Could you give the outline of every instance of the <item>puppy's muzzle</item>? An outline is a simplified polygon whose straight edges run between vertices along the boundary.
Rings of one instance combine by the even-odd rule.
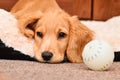
[[[52,56],[53,58],[53,53],[45,51],[45,52],[42,53],[42,57],[44,61],[48,61],[51,60]]]

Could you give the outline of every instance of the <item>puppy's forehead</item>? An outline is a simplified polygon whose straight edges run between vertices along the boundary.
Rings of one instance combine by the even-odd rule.
[[[53,13],[50,12],[50,13],[43,15],[43,17],[41,17],[41,18],[38,22],[37,26],[39,27],[42,26],[40,27],[44,26],[42,27],[54,28],[55,30],[55,27],[59,27],[57,26],[62,27],[69,27],[68,22],[65,18],[64,20],[64,18],[61,14],[57,12]]]

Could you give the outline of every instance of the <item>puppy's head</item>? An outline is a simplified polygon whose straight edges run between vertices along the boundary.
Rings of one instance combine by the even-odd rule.
[[[45,13],[37,23],[37,24],[35,28],[35,38],[34,36],[35,40],[35,56],[39,61],[44,62],[49,62],[54,63],[63,61],[64,57],[65,49],[66,51],[68,43],[69,37],[69,26],[68,22],[64,19],[62,17],[60,13],[58,12],[48,12],[46,13]]]
[[[40,61],[41,62],[48,62],[53,63],[60,62],[64,60],[65,52],[67,55],[68,59],[72,62],[82,62],[81,53],[82,55],[82,49],[84,48],[85,44],[91,40],[92,40],[92,31],[90,30],[79,22],[79,21],[76,17],[72,17],[65,13],[66,12],[60,11],[61,12],[55,11],[57,12],[48,12],[43,15],[37,22],[34,28],[34,32],[35,46],[34,48],[35,54],[36,59]]]

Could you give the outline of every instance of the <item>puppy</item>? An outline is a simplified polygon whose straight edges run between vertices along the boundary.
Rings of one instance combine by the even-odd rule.
[[[83,48],[88,42],[92,40],[93,34],[93,32],[82,24],[80,22],[77,17],[73,16],[71,16],[59,7],[55,0],[19,0],[16,4],[12,9],[11,12],[18,20],[19,28],[22,34],[23,34],[29,38],[34,38],[35,41],[34,50],[35,57],[38,61],[43,62],[56,63],[64,61],[65,53],[70,62],[78,63],[82,62],[82,56],[81,58]]]

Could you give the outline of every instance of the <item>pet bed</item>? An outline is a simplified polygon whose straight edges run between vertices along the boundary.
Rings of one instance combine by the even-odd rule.
[[[0,9],[0,20],[1,18],[0,23],[0,59],[18,60],[28,60],[37,61],[34,58],[34,53],[33,55],[34,51],[33,50],[34,40],[30,39],[29,39],[22,34],[20,32],[17,26],[17,21],[11,13],[6,11],[2,9]],[[115,61],[119,61],[120,59],[120,37],[119,33],[120,27],[119,23],[120,21],[120,16],[119,16],[117,17],[116,17],[104,22],[105,21],[82,21],[83,25],[84,24],[94,31],[95,33],[94,39],[101,39],[105,40],[111,44],[115,52]]]

